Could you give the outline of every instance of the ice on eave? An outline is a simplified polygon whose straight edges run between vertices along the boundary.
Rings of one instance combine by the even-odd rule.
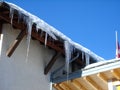
[[[30,17],[32,21],[32,23],[34,23],[38,25],[36,27],[40,29],[41,29],[47,33],[53,38],[56,40],[57,40],[56,36],[51,32],[51,28],[49,28],[49,25],[45,22],[36,16],[35,16],[28,12],[19,7],[14,4],[7,2],[7,3],[10,7],[11,8],[15,9],[20,13],[18,14],[24,13],[23,14],[27,16],[25,17]],[[19,16],[20,16],[21,15],[19,15]]]
[[[70,43],[68,44],[72,44],[70,45],[84,53],[84,55],[87,54],[92,57],[97,61],[101,61],[105,60],[101,57],[100,57],[88,49],[77,43],[76,43],[62,33],[60,32],[56,29],[50,25],[48,24],[44,21],[36,16],[35,16],[30,13],[15,5],[11,3],[7,2],[8,5],[12,8],[16,9],[20,14],[19,17],[20,15],[19,19],[21,16],[20,17],[21,13],[25,15],[31,19],[33,24],[34,23],[35,23],[37,28],[38,29],[36,30],[41,29],[47,33],[49,35],[56,40],[57,40],[57,37],[59,37],[64,41],[66,41]],[[47,36],[45,42],[47,43]]]

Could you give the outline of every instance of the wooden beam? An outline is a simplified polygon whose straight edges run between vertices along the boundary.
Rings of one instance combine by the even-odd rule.
[[[64,82],[64,84],[65,84],[71,88],[71,90],[81,90],[77,88],[71,81],[71,80],[68,81]]]
[[[26,35],[25,30],[22,30],[19,34],[15,41],[13,43],[7,51],[6,55],[9,57],[11,56],[19,44],[22,40],[25,35]]]
[[[21,30],[25,30],[26,28],[24,23],[18,23],[18,21],[14,21],[14,19],[12,24],[15,28],[16,27]],[[11,24],[11,18],[10,20],[9,16],[7,16],[1,12],[0,13],[0,18],[10,24]]]
[[[54,48],[57,52],[61,52],[63,55],[65,53],[64,49],[60,47],[59,47],[51,42],[52,41],[47,41],[47,44],[46,45],[52,48],[53,50]],[[43,43],[45,43],[45,38],[41,37],[40,36],[38,33],[32,32],[32,36],[38,40]]]
[[[115,70],[111,70],[111,72],[116,79],[120,80],[120,73]]]
[[[63,83],[58,84],[65,90],[72,90],[67,84],[63,82]]]
[[[84,77],[84,80],[86,80],[88,84],[94,88],[96,90],[102,90],[102,89],[94,80],[93,81],[91,77],[87,76],[88,77]]]
[[[44,74],[47,74],[54,64],[57,59],[61,54],[60,52],[56,53],[55,54],[50,61],[46,67],[45,66]]]
[[[47,44],[47,46],[51,47],[51,48],[56,50],[57,52],[61,52],[63,55],[65,52],[63,47],[60,47],[54,44],[50,41],[48,41]],[[26,27],[25,23],[21,22],[23,23],[18,23],[18,21],[14,21],[14,19],[12,25],[17,28],[21,30],[25,30],[26,28]],[[39,41],[43,43],[45,42],[45,38],[41,37],[40,36],[38,33],[33,32],[33,31],[36,29],[32,30],[32,38],[33,37]],[[1,12],[0,13],[0,18],[5,21],[9,23],[10,25],[11,22],[11,18],[10,20],[9,16],[7,16]]]
[[[58,90],[63,90],[65,89],[61,88],[59,84],[53,84],[53,87]]]
[[[97,75],[99,79],[100,77],[100,81],[101,80],[106,83],[107,83],[107,79],[105,75],[102,73],[98,73]]]
[[[80,90],[88,90],[80,83],[82,82],[78,82],[80,81],[74,79],[73,81],[72,79],[72,83]]]

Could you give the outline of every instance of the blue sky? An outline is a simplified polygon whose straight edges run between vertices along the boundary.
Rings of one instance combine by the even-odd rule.
[[[39,17],[66,35],[74,41],[80,44],[89,49],[98,55],[106,59],[111,59],[115,58],[115,48],[116,50],[115,43],[115,32],[117,29],[118,33],[118,38],[120,43],[120,0],[58,0],[60,1],[56,0],[4,0],[13,3],[19,6],[35,15]]]

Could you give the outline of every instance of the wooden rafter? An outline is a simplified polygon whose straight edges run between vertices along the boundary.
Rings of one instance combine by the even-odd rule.
[[[92,79],[92,78],[88,76],[83,78],[85,79],[83,80],[86,80],[88,84],[89,84],[96,90],[102,90],[100,86],[93,80]]]
[[[55,51],[60,52],[64,54],[64,50],[63,47],[60,47],[54,44],[50,41],[47,41],[47,46],[52,47],[50,48],[57,50]],[[16,27],[21,30],[26,30],[26,26],[25,23],[21,22],[23,23],[18,23],[18,21],[13,21],[12,25],[15,27]],[[33,37],[39,41],[43,43],[45,42],[45,38],[43,37],[39,37],[41,36],[37,33],[33,31],[35,31],[35,28],[31,28],[34,29],[32,31],[32,35],[31,33],[32,37]],[[11,23],[11,18],[10,20],[9,16],[6,15],[1,12],[0,13],[0,19],[1,19],[8,23]],[[60,41],[59,43],[61,44]],[[59,45],[59,44],[58,43],[58,45]]]
[[[79,90],[70,80],[66,82],[63,83],[65,84],[71,88],[71,90]]]
[[[73,80],[72,84],[73,83],[79,90],[88,90],[82,85],[81,84],[78,80],[77,80]]]
[[[98,73],[97,75],[103,82],[107,83],[107,79],[105,75],[102,73]]]
[[[57,84],[55,84],[52,86],[58,90],[65,90],[58,85],[60,84],[55,85]]]
[[[55,54],[50,61],[46,67],[45,66],[44,74],[47,74],[54,64],[57,59],[61,54],[60,52],[56,53]]]
[[[115,70],[111,70],[111,72],[116,79],[120,80],[120,73]]]
[[[11,56],[19,44],[22,40],[23,38],[26,34],[25,35],[25,30],[22,30],[19,34],[16,39],[13,43],[9,48],[7,51],[6,55],[9,57]]]
[[[72,80],[72,82],[78,89],[82,89],[82,87],[80,83],[76,80]]]
[[[64,49],[60,47],[57,46],[50,41],[49,42],[48,40],[46,45],[52,48],[53,49],[54,49],[58,52],[62,52],[60,53],[64,54]],[[44,43],[45,39],[45,38],[39,36],[39,34],[32,31],[32,36],[41,42]]]
[[[63,82],[64,83],[58,84],[65,90],[72,90],[67,84]]]
[[[26,33],[27,26],[26,28],[26,23],[22,20],[18,22],[18,13],[14,13],[14,17],[12,21],[12,25],[13,27],[18,29],[23,31],[21,31],[21,32],[16,39],[9,48],[6,53],[6,54],[9,58],[13,53],[21,41],[25,34],[26,34],[28,33],[23,34],[22,32],[25,31]],[[52,40],[48,39],[46,45],[51,48],[55,50],[56,52],[60,52],[58,53],[54,56],[53,57],[46,67],[44,71],[45,74],[47,74],[52,67],[55,62],[60,54],[64,54],[65,50],[64,52],[63,42],[61,42],[58,40],[54,40],[54,43],[50,41]],[[10,10],[9,12],[9,7],[6,8],[2,7],[1,9],[0,7],[1,12],[0,13],[0,20],[5,21],[3,22],[11,24],[11,18],[9,16]],[[42,38],[38,32],[36,32],[36,27],[33,23],[32,30],[31,37],[39,41],[39,42],[44,44],[45,42],[45,38],[43,35]],[[42,31],[40,28],[39,31]]]

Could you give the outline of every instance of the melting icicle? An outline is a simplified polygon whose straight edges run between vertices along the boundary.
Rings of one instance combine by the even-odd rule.
[[[36,26],[36,30],[38,33],[39,28],[37,24]]]
[[[67,41],[64,42],[65,50],[66,60],[66,64],[65,62],[66,66],[65,64],[67,75],[67,80],[68,82],[69,72],[69,64],[71,57],[71,47],[70,49],[71,46],[69,42]]]
[[[45,47],[46,47],[48,35],[46,32],[45,39]]]
[[[53,86],[52,88],[53,83],[51,81],[50,84],[50,90],[53,90]]]
[[[11,6],[10,8],[10,12],[9,16],[11,19],[11,25],[13,21],[14,10]]]
[[[19,10],[18,15],[18,24],[22,18],[22,14]]]
[[[82,61],[84,61],[84,52],[82,52]]]
[[[85,54],[86,60],[86,66],[89,65],[90,61],[90,58],[88,54]]]
[[[52,31],[51,33],[50,27],[47,26],[49,25],[42,20],[39,20],[35,23],[37,23],[37,27],[43,30],[43,31],[48,33],[53,39],[57,40],[57,39],[54,33]]]
[[[2,48],[3,38],[3,34],[1,34],[0,39],[0,61],[1,59]]]
[[[31,19],[29,18],[26,19],[27,24],[26,22],[27,26],[27,30],[28,34],[27,35],[27,49],[26,62],[28,61],[28,57],[30,45],[31,36],[32,28],[32,24],[33,24]]]

